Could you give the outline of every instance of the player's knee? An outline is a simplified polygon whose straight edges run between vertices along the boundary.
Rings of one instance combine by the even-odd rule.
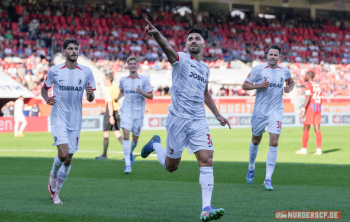
[[[67,159],[69,155],[67,151],[67,153],[62,152],[64,153],[60,153],[58,156],[58,158],[59,158],[61,162],[65,162]]]
[[[176,171],[178,168],[178,166],[167,166],[167,171],[171,173],[172,172]]]
[[[270,142],[270,146],[275,147],[279,146],[278,145],[278,141],[277,140],[273,140]]]
[[[253,145],[256,145],[254,146],[259,145],[260,141],[256,140],[252,140]]]

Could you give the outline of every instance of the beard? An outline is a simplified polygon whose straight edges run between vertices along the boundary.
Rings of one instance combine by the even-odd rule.
[[[77,61],[78,55],[77,57],[73,59],[71,56],[67,56],[69,61],[73,63]]]
[[[197,49],[193,49],[193,51],[190,46],[188,50],[188,51],[193,54],[197,54],[196,55],[200,53],[201,51],[201,50],[198,46]]]

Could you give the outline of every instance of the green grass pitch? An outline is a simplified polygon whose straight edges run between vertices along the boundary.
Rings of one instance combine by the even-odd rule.
[[[199,183],[199,170],[194,154],[190,155],[185,151],[178,171],[171,173],[166,172],[159,164],[154,154],[145,160],[139,156],[140,150],[153,134],[159,134],[165,147],[166,131],[142,131],[139,144],[134,152],[137,154],[132,173],[124,176],[124,166],[122,148],[114,137],[110,136],[108,160],[100,161],[92,160],[102,153],[102,132],[82,132],[80,140],[80,149],[73,159],[71,171],[59,194],[64,205],[53,205],[47,190],[48,179],[54,157],[57,153],[56,147],[51,146],[53,140],[50,133],[26,133],[24,138],[14,138],[12,134],[6,133],[0,134],[0,221],[163,221],[199,221],[201,209],[201,189]],[[350,181],[349,177],[350,167],[350,126],[338,127],[322,127],[323,141],[323,156],[312,156],[316,148],[314,131],[310,131],[308,155],[297,156],[294,151],[301,148],[302,128],[284,128],[280,138],[277,164],[272,178],[273,192],[265,191],[262,185],[265,175],[265,161],[268,149],[268,134],[265,134],[261,143],[257,159],[255,179],[253,185],[248,185],[245,180],[248,166],[248,148],[251,137],[251,129],[212,129],[211,134],[215,148],[214,159],[214,170],[215,184],[212,201],[213,207],[223,207],[226,211],[224,217],[219,221],[274,221],[274,211],[283,210],[323,210],[327,211],[334,210],[341,211],[342,221],[350,221]]]

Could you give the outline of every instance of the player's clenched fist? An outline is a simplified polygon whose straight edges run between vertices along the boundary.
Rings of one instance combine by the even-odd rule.
[[[86,93],[88,94],[92,94],[93,92],[92,85],[91,87],[89,81],[86,89]]]
[[[56,102],[54,98],[55,96],[51,97],[49,97],[46,102],[47,102],[48,105],[54,105]]]
[[[286,85],[284,88],[284,92],[287,93],[291,92],[290,91],[289,85]]]
[[[142,95],[143,95],[143,91],[139,88],[136,89],[137,93],[138,93]]]
[[[146,19],[147,25],[145,28],[146,33],[151,35],[157,32],[157,29],[147,20]]]
[[[267,88],[269,85],[269,83],[265,77],[265,80],[260,84],[261,88]]]

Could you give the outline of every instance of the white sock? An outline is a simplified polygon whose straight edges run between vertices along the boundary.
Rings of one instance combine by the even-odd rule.
[[[17,136],[18,135],[19,123],[20,122],[15,122],[14,129],[15,136]]]
[[[211,167],[200,167],[200,173],[199,182],[201,186],[202,190],[202,209],[203,209],[208,206],[211,206],[211,201],[212,193],[214,185],[213,169],[212,165]]]
[[[57,192],[58,194],[60,190],[70,171],[71,167],[71,165],[67,166],[66,166],[63,164],[60,168],[58,175],[57,186]]]
[[[55,177],[57,177],[58,173],[58,171],[64,162],[61,162],[59,158],[58,159],[58,155],[56,155],[56,157],[54,159],[52,170],[54,178]]]
[[[131,150],[130,147],[129,140],[123,140],[123,149],[124,153],[125,165],[127,166],[131,166],[130,159],[130,154]]]
[[[131,144],[131,152],[134,151],[134,150],[136,147],[138,143],[138,142],[135,143],[132,139]]]
[[[153,149],[156,151],[158,160],[160,164],[164,167],[165,170],[166,168],[165,160],[166,158],[166,150],[162,147],[160,143],[153,143]]]
[[[269,146],[269,149],[266,161],[266,178],[264,179],[269,179],[270,181],[276,164],[278,152],[278,147],[275,147]]]
[[[254,170],[255,168],[255,163],[256,157],[258,152],[259,144],[258,145],[254,145],[253,142],[251,142],[249,148],[249,170]]]
[[[24,130],[27,124],[27,122],[22,122],[22,124],[19,130],[19,133],[22,133]]]

